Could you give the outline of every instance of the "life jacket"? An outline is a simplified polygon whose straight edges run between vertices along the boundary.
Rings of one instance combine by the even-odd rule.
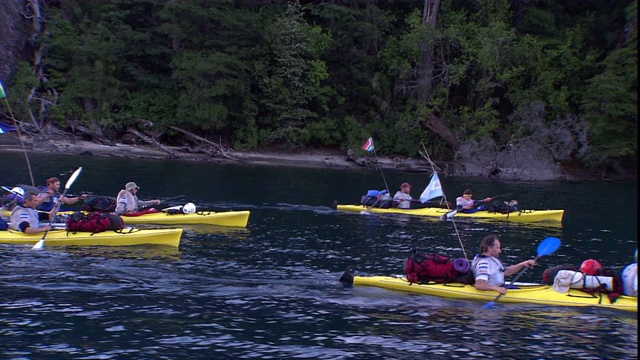
[[[1,218],[0,219],[0,230],[8,230],[9,226],[7,222]]]
[[[418,252],[414,249],[412,254],[406,259],[405,268],[407,279],[411,283],[426,283],[430,282],[443,283],[455,282],[457,275],[454,265],[448,256],[442,254],[424,253]]]
[[[93,212],[89,214],[85,214],[84,212],[75,212],[67,219],[66,228],[68,232],[88,232],[95,233],[110,230],[120,230],[124,228],[124,221],[120,216],[114,213],[107,213]]]
[[[84,200],[83,204],[82,209],[87,212],[111,212],[115,211],[116,205],[116,199],[113,197],[102,196],[96,195],[90,195]]]

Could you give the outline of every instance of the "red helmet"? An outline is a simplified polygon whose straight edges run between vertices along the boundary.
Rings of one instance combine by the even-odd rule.
[[[602,269],[602,265],[596,260],[592,259],[589,259],[584,261],[581,265],[580,270],[584,273],[588,275],[596,275],[598,274],[600,269]]]

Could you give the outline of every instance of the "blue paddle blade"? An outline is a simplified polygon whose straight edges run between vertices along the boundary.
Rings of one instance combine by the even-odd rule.
[[[543,241],[538,247],[537,251],[538,253],[538,257],[540,257],[554,253],[560,246],[561,244],[561,240],[555,237],[548,237],[543,240]]]
[[[485,305],[484,308],[486,309],[490,309],[494,306],[495,302],[493,301],[491,301]]]

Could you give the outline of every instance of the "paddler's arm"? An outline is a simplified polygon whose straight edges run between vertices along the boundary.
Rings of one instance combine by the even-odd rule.
[[[43,227],[37,228],[31,227],[30,223],[26,221],[21,222],[18,227],[23,233],[28,234],[34,234],[44,232],[50,230],[51,230],[51,226],[48,225]]]
[[[486,291],[492,291],[490,290],[496,291],[502,294],[502,295],[506,294],[507,290],[505,287],[502,287],[488,284],[485,280],[479,279],[478,278],[475,282],[475,288],[479,290]]]
[[[517,264],[511,265],[507,267],[504,273],[505,276],[509,276],[514,274],[526,267],[532,267],[536,265],[536,261],[532,259],[530,259]]]
[[[88,195],[87,194],[83,194],[75,197],[63,197],[59,200],[61,201],[65,204],[70,205],[75,204],[80,200],[84,200],[86,199]]]

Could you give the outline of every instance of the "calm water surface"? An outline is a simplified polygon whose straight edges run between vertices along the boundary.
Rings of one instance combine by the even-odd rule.
[[[220,210],[251,210],[248,229],[186,226],[179,250],[160,247],[108,248],[48,248],[38,252],[27,248],[0,244],[0,359],[182,359],[187,358],[440,359],[636,359],[638,326],[635,313],[528,305],[499,304],[491,310],[485,310],[482,303],[439,299],[365,287],[343,287],[337,280],[347,266],[354,266],[360,274],[401,274],[404,259],[413,246],[433,252],[444,252],[453,257],[473,256],[483,235],[498,233],[503,241],[503,261],[511,263],[535,256],[538,243],[547,236],[558,236],[564,244],[556,253],[540,260],[542,265],[522,276],[521,281],[540,281],[543,269],[562,262],[577,263],[592,257],[619,269],[631,262],[637,245],[637,183],[598,181],[532,183],[440,177],[449,200],[470,186],[478,198],[510,192],[524,208],[540,209],[561,208],[567,210],[562,227],[456,221],[455,229],[452,223],[408,217],[389,217],[333,212],[328,205],[334,200],[353,204],[366,190],[385,188],[379,171],[284,168],[65,156],[34,155],[29,155],[37,183],[58,175],[63,184],[77,165],[84,169],[70,191],[113,195],[130,180],[140,185],[140,199],[183,197],[175,206],[191,200],[201,208]],[[30,182],[22,154],[0,153],[0,163],[16,165],[0,174],[2,185]],[[428,182],[428,174],[406,174],[384,171],[392,191],[404,180],[415,185],[411,195],[417,197]]]

